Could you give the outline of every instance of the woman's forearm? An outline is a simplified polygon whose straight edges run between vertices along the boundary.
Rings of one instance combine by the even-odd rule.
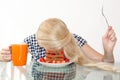
[[[104,55],[102,54],[101,54],[95,50],[87,44],[85,45],[81,48],[85,55],[90,59],[97,62],[102,62],[103,60]]]

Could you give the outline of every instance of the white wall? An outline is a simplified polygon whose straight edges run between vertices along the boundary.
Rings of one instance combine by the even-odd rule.
[[[86,39],[91,46],[92,47],[102,53],[103,52],[102,43],[101,39],[107,28],[107,26],[103,17],[101,14],[101,9],[102,3],[104,6],[104,10],[110,24],[111,25],[112,25],[115,30],[118,40],[115,48],[114,53],[116,60],[116,61],[120,61],[120,38],[120,34],[118,30],[120,30],[120,0],[0,0],[0,48],[2,47],[10,44],[13,43],[21,42],[25,37],[33,33],[35,33],[40,23],[45,19],[52,17],[56,17],[62,19],[68,26],[71,32],[76,33],[80,35]]]

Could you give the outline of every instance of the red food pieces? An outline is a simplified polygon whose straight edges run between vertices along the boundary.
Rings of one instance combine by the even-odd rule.
[[[58,63],[68,63],[69,61],[69,59],[65,57],[64,52],[64,51],[59,52],[55,52],[55,53],[49,51],[49,52],[46,53],[46,57],[44,58],[40,58],[40,62],[53,63],[57,64]]]
[[[42,62],[53,63],[65,63],[69,62],[69,59],[65,58],[64,60],[54,60],[42,58],[39,59],[41,63]]]
[[[69,59],[65,58],[65,62],[69,62]]]
[[[46,62],[44,58],[40,58],[40,60],[39,58],[40,62]]]

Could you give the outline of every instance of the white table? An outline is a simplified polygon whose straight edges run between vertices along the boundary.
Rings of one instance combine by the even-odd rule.
[[[75,80],[120,80],[120,73],[116,73],[108,71],[96,69],[87,68],[79,66],[77,66],[77,75],[75,76],[79,77]],[[114,64],[115,66],[120,67],[120,62],[118,62]]]
[[[73,80],[120,80],[120,73],[115,73],[107,71],[95,69],[87,68],[80,66],[77,65],[77,70],[76,68],[77,73],[76,75],[76,79]],[[0,76],[0,80],[17,80],[15,79],[19,80],[29,80],[27,79],[26,79],[27,71],[26,69],[29,69],[25,67],[27,66],[20,66],[18,67],[12,65],[9,61],[9,63],[1,63],[0,61],[0,65],[3,65],[1,66],[0,67],[1,68],[0,71],[1,71]],[[120,62],[116,63],[115,62],[115,66],[120,67]],[[30,65],[28,66],[26,67],[30,67]],[[33,79],[28,79],[31,80]]]

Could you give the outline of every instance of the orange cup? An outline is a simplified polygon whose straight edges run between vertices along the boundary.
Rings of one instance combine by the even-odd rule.
[[[14,66],[22,66],[26,65],[27,60],[28,48],[27,44],[23,43],[19,43],[21,44],[12,44],[11,47],[12,57],[12,61]]]

